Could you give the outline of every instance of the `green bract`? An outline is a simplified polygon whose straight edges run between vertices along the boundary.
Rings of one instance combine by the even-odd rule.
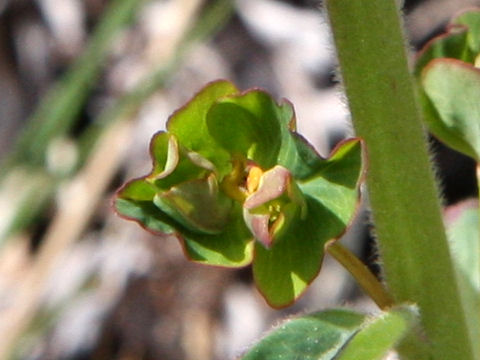
[[[473,158],[478,162],[480,161],[480,31],[480,9],[465,12],[453,19],[446,32],[430,41],[420,53],[417,59],[415,72],[419,78],[422,92],[422,100],[425,111],[425,118],[432,133],[449,146]]]
[[[184,106],[172,115],[167,124],[167,131],[157,133],[152,139],[150,149],[153,161],[152,173],[128,183],[119,190],[115,199],[115,207],[119,214],[138,223],[154,233],[175,235],[181,240],[186,255],[193,261],[217,266],[240,267],[252,262],[256,284],[268,302],[274,306],[286,306],[301,294],[319,271],[325,242],[340,235],[345,229],[354,214],[358,200],[358,186],[363,173],[362,156],[362,142],[358,139],[347,140],[335,148],[328,159],[321,158],[309,144],[295,132],[294,108],[287,102],[276,103],[265,91],[254,89],[240,93],[231,82],[218,81],[209,84]]]

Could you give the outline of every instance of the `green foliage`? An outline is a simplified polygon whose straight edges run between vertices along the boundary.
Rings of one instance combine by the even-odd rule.
[[[448,226],[448,232],[453,253],[455,254],[455,258],[458,262],[459,271],[466,277],[473,288],[480,294],[480,274],[478,270],[480,267],[480,245],[478,240],[480,235],[478,227],[478,202],[474,200],[468,200],[458,204],[447,208],[447,214],[446,218]]]
[[[288,305],[302,293],[318,272],[322,261],[324,243],[344,232],[354,213],[358,202],[358,186],[363,173],[361,140],[353,139],[340,144],[327,159],[322,159],[306,141],[294,132],[294,112],[289,102],[277,104],[266,92],[255,89],[240,93],[230,82],[218,81],[208,85],[183,107],[172,115],[167,124],[167,132],[159,132],[153,137],[150,148],[153,162],[152,172],[146,176],[129,182],[118,192],[115,204],[118,213],[156,233],[174,234],[182,241],[187,256],[192,260],[206,264],[231,267],[243,266],[253,262],[255,280],[259,289],[271,305],[279,307]]]
[[[424,70],[421,82],[426,95],[431,102],[437,116],[429,116],[429,127],[441,140],[455,149],[473,158],[478,162],[480,158],[480,100],[480,70],[462,61],[451,59],[438,59],[431,61]]]
[[[403,307],[394,308],[364,322],[359,330],[351,340],[346,345],[339,355],[337,360],[382,360],[389,350],[390,350],[412,330],[418,319],[418,313],[414,307],[408,306],[401,306]]]
[[[427,44],[418,57],[415,71],[420,81],[425,112],[425,118],[432,133],[452,148],[480,161],[480,101],[480,70],[476,68],[480,59],[480,10],[474,10],[463,13],[453,20],[445,33],[435,38]]]
[[[300,181],[299,186],[305,196],[307,210],[305,216],[298,215],[291,223],[290,229],[279,236],[279,241],[272,248],[267,248],[257,242],[255,246],[256,260],[253,265],[254,278],[260,289],[271,305],[278,306],[287,303],[298,296],[313,279],[319,271],[319,266],[326,241],[336,237],[343,232],[348,224],[356,206],[357,197],[356,192],[357,181],[361,164],[361,143],[357,140],[351,140],[344,143],[332,152],[331,156],[318,167],[316,174],[304,182]]]
[[[370,360],[381,359],[412,327],[416,322],[418,315],[415,308],[404,306],[384,312],[377,316],[371,318],[353,311],[344,309],[333,309],[300,317],[286,322],[263,339],[248,352],[242,359],[247,360],[293,360],[297,359],[308,360],[329,360],[333,359],[346,360]]]
[[[446,211],[446,217],[447,227],[451,250],[457,265],[457,276],[458,276],[463,305],[469,315],[468,322],[469,328],[472,339],[480,339],[480,240],[480,235],[478,223],[478,200],[470,199],[455,205],[448,207]],[[476,349],[476,353],[480,355],[480,342],[474,342]]]
[[[246,354],[241,360],[261,360],[265,359],[274,360],[278,359],[287,360],[299,358],[306,360],[320,360],[331,359],[338,354],[342,347],[351,339],[361,326],[365,319],[365,315],[346,309],[331,309],[325,311],[311,314],[287,321],[263,339]]]

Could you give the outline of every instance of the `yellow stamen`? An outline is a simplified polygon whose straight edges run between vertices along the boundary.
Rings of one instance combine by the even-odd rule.
[[[253,193],[258,188],[260,180],[263,174],[263,173],[262,169],[256,166],[252,166],[252,167],[249,172],[246,183],[247,192],[249,193]]]

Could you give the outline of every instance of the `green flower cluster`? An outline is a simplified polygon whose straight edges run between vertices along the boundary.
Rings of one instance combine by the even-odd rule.
[[[209,84],[184,106],[172,115],[167,124],[167,131],[155,134],[150,145],[153,167],[150,174],[129,182],[118,191],[115,200],[116,211],[122,216],[135,221],[154,233],[175,235],[181,240],[186,255],[193,261],[219,266],[238,267],[253,263],[255,281],[269,303],[275,306],[286,306],[298,297],[319,271],[325,242],[340,235],[344,231],[355,211],[358,200],[358,187],[362,172],[362,143],[358,138],[345,141],[334,150],[328,159],[321,158],[309,144],[295,132],[295,120],[292,105],[285,101],[277,103],[264,91],[257,89],[241,92],[229,81],[217,81]]]

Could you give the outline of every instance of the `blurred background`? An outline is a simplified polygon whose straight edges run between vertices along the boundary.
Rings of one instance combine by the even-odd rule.
[[[239,88],[262,87],[278,98],[287,97],[295,106],[299,130],[325,157],[338,141],[353,134],[346,104],[336,72],[337,65],[327,21],[320,0],[0,0],[0,359],[165,359],[206,360],[235,359],[282,317],[344,304],[368,311],[376,311],[342,268],[326,257],[321,274],[297,304],[281,311],[269,309],[252,284],[250,269],[231,270],[202,266],[186,261],[177,239],[152,236],[133,223],[119,219],[111,210],[113,192],[126,180],[150,171],[148,144],[153,133],[164,128],[167,117],[207,82],[221,78],[232,80]],[[431,37],[439,33],[458,10],[468,6],[480,6],[480,0],[405,1],[406,24],[412,56]],[[431,140],[446,205],[467,197],[475,192],[474,163]],[[375,252],[369,233],[368,215],[363,204],[354,223],[342,240],[378,273]]]

